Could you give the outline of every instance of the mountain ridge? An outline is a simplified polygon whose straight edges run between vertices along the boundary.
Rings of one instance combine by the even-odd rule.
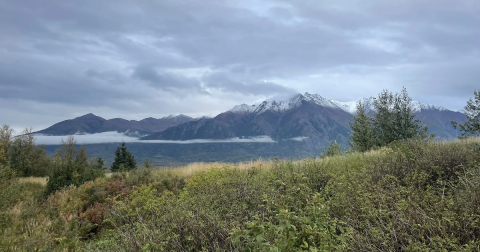
[[[308,144],[316,147],[325,146],[332,139],[347,146],[350,130],[349,123],[353,118],[356,108],[356,102],[339,102],[327,99],[317,94],[304,93],[306,94],[297,94],[289,99],[281,101],[270,99],[250,105],[241,104],[210,119],[189,122],[172,127],[164,131],[156,133],[140,138],[144,140],[180,140],[203,139],[217,139],[239,137],[252,137],[260,135],[266,135],[276,140],[299,137],[303,137]],[[412,101],[412,109],[418,119],[430,126],[430,133],[434,133],[439,139],[454,139],[458,134],[450,123],[451,119],[463,123],[466,119],[464,114],[449,110],[443,107],[416,101]],[[368,111],[373,112],[373,97],[364,99]]]
[[[150,117],[139,121],[116,118],[107,120],[91,113],[69,120],[62,121],[48,128],[34,133],[50,135],[91,134],[112,131],[120,132],[130,136],[138,137],[142,140],[180,140],[245,138],[261,136],[266,136],[279,141],[289,139],[301,139],[309,145],[317,148],[327,145],[329,141],[334,140],[347,146],[350,132],[349,122],[353,119],[357,102],[340,102],[327,99],[317,94],[297,94],[286,100],[279,100],[269,99],[249,105],[245,104],[238,105],[212,118],[202,117],[197,119],[183,115],[172,115],[157,119]],[[416,101],[412,101],[412,109],[418,119],[429,125],[429,132],[435,134],[440,139],[453,139],[459,134],[452,126],[450,120],[461,122],[467,121],[465,115],[459,112],[449,110],[443,107]],[[373,112],[373,97],[362,99],[369,113]]]
[[[104,118],[97,116],[92,113],[89,113],[82,116],[60,122],[40,131],[34,132],[34,134],[53,135],[91,134],[113,131],[116,131],[128,135],[137,137],[150,134],[156,132],[162,131],[170,127],[194,120],[194,118],[181,114],[176,116],[172,115],[158,119],[150,117],[139,121],[135,120],[128,120],[121,118],[104,119]]]

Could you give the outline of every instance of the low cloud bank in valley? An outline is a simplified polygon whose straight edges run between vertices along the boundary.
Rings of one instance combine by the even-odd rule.
[[[137,138],[128,136],[122,133],[114,132],[106,132],[102,133],[93,134],[77,135],[73,135],[78,144],[89,144],[112,143],[122,142],[131,143],[159,143],[182,144],[209,143],[277,143],[268,136],[261,136],[249,138],[245,138],[241,139],[240,138],[224,139],[219,140],[217,139],[198,139],[181,141],[171,140],[141,140]],[[69,136],[57,136],[35,135],[35,140],[37,144],[52,145],[57,145],[61,144],[62,140],[66,140]]]

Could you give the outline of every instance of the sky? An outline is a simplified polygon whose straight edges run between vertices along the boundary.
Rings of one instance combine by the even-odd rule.
[[[107,119],[118,117],[137,120],[149,117],[158,118],[172,114],[184,114],[192,116],[214,116],[239,104],[248,104],[267,98],[285,99],[297,93],[315,93],[336,101],[351,101],[378,95],[384,88],[397,93],[404,85],[413,99],[457,111],[463,108],[475,89],[480,87],[480,0],[322,0],[187,0],[183,1],[173,0],[76,0],[0,0],[0,124],[7,124],[17,130],[27,127],[40,130],[60,121],[91,113]]]

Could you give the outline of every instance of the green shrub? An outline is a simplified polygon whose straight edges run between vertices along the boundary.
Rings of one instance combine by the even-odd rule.
[[[345,154],[346,150],[345,148],[344,148],[339,144],[335,141],[331,141],[329,146],[325,148],[324,149],[320,156],[323,158],[328,157],[332,157],[337,155],[341,155]]]
[[[327,158],[290,161],[277,161],[268,169],[254,167],[244,170],[228,167],[196,173],[185,179],[176,177],[167,172],[144,169],[113,174],[110,178],[101,178],[75,186],[67,187],[51,195],[46,201],[34,201],[41,184],[18,183],[8,172],[5,181],[10,181],[10,201],[4,205],[1,217],[4,222],[0,240],[1,251],[22,250],[55,251],[448,251],[478,251],[480,246],[480,157],[477,143],[470,141],[443,143],[416,140],[412,141],[396,141],[380,151],[367,153],[348,153]]]

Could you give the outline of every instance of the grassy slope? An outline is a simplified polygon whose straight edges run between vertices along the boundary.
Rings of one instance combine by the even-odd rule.
[[[142,170],[129,174],[118,174],[87,183],[81,187],[62,190],[45,201],[38,200],[43,185],[34,179],[28,179],[12,184],[18,197],[10,206],[2,210],[0,246],[3,250],[31,250],[35,248],[59,251],[207,251],[343,251],[478,251],[480,247],[480,139],[461,142],[435,143],[400,143],[387,149],[363,154],[355,153],[323,159],[309,159],[294,161],[260,161],[240,164],[198,163],[176,169]]]

